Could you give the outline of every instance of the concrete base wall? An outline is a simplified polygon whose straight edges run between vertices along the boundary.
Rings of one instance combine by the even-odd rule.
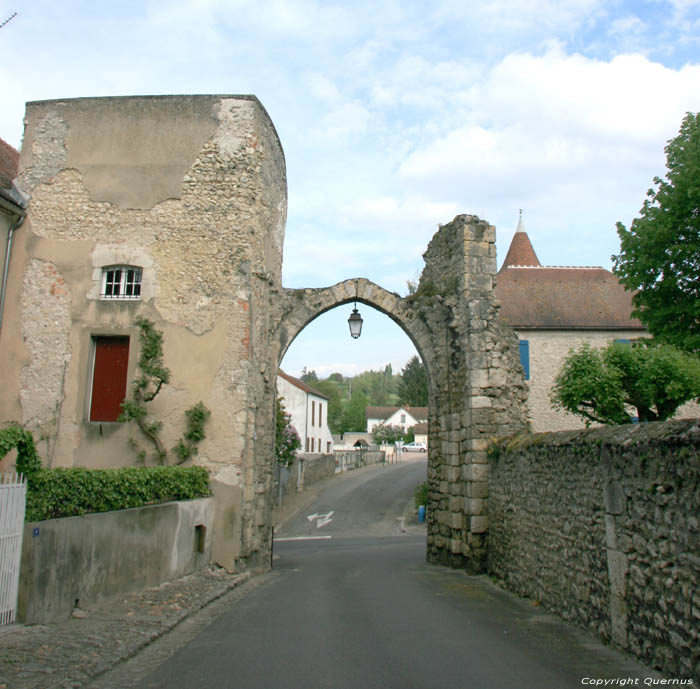
[[[133,509],[37,522],[25,523],[19,586],[18,620],[27,624],[41,624],[60,621],[69,617],[74,607],[88,607],[97,601],[154,586],[204,568],[210,563],[214,512],[214,498],[204,498],[196,500],[170,503]]]

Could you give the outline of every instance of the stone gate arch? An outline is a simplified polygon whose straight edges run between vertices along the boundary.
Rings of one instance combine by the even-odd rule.
[[[498,320],[498,306],[492,290],[496,266],[495,228],[476,216],[460,215],[437,231],[424,255],[425,266],[415,293],[403,298],[364,278],[349,279],[327,288],[282,289],[274,295],[271,340],[278,366],[292,341],[308,323],[332,308],[356,301],[372,306],[393,319],[411,339],[427,367],[430,384],[429,401],[429,439],[430,453],[428,476],[431,509],[428,518],[427,560],[479,572],[486,568],[488,521],[488,461],[485,448],[491,438],[520,431],[527,425],[525,406],[527,392],[517,353],[517,340],[512,330]]]
[[[359,277],[342,281],[330,287],[318,288],[284,289],[285,299],[281,307],[282,313],[278,328],[278,334],[280,349],[277,362],[281,363],[290,345],[306,326],[318,317],[337,307],[357,302],[374,308],[394,321],[406,334],[414,345],[429,372],[433,365],[430,333],[423,322],[414,318],[406,300],[395,293],[390,292],[368,279]]]

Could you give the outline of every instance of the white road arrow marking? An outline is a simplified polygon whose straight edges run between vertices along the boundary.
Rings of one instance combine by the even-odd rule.
[[[331,518],[335,511],[331,511],[325,514],[321,514],[315,513],[306,517],[311,522],[316,520],[317,524],[316,525],[318,529],[333,521]]]

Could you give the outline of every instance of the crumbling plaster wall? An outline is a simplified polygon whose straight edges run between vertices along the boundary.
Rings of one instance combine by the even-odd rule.
[[[215,490],[227,498],[217,504],[219,528],[239,544],[214,553],[216,559],[233,568],[238,558],[254,555],[261,516],[251,496],[261,480],[253,456],[265,449],[255,438],[265,434],[272,420],[258,419],[258,409],[273,395],[275,375],[269,376],[268,348],[258,342],[267,334],[266,312],[270,287],[280,285],[283,235],[286,216],[286,177],[284,155],[272,123],[258,100],[250,96],[94,98],[28,103],[18,183],[30,197],[28,218],[17,238],[1,345],[3,353],[12,362],[0,408],[0,420],[18,420],[36,432],[45,464],[52,466],[119,466],[135,462],[129,439],[148,449],[147,441],[133,425],[88,422],[89,382],[93,335],[130,335],[129,382],[134,378],[139,349],[137,315],[152,319],[164,335],[165,364],[172,370],[172,381],[152,404],[153,414],[164,422],[162,437],[166,447],[173,447],[184,427],[184,410],[201,399],[213,411],[196,461],[211,469]],[[102,265],[135,264],[144,269],[142,298],[138,301],[106,301],[99,298]]]

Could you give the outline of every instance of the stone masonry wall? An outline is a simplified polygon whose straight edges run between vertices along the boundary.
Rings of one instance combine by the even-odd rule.
[[[548,609],[634,654],[643,662],[673,676],[700,679],[700,422],[695,419],[517,437],[494,445],[490,451],[491,466],[489,508],[489,572],[517,593],[536,599]]]

